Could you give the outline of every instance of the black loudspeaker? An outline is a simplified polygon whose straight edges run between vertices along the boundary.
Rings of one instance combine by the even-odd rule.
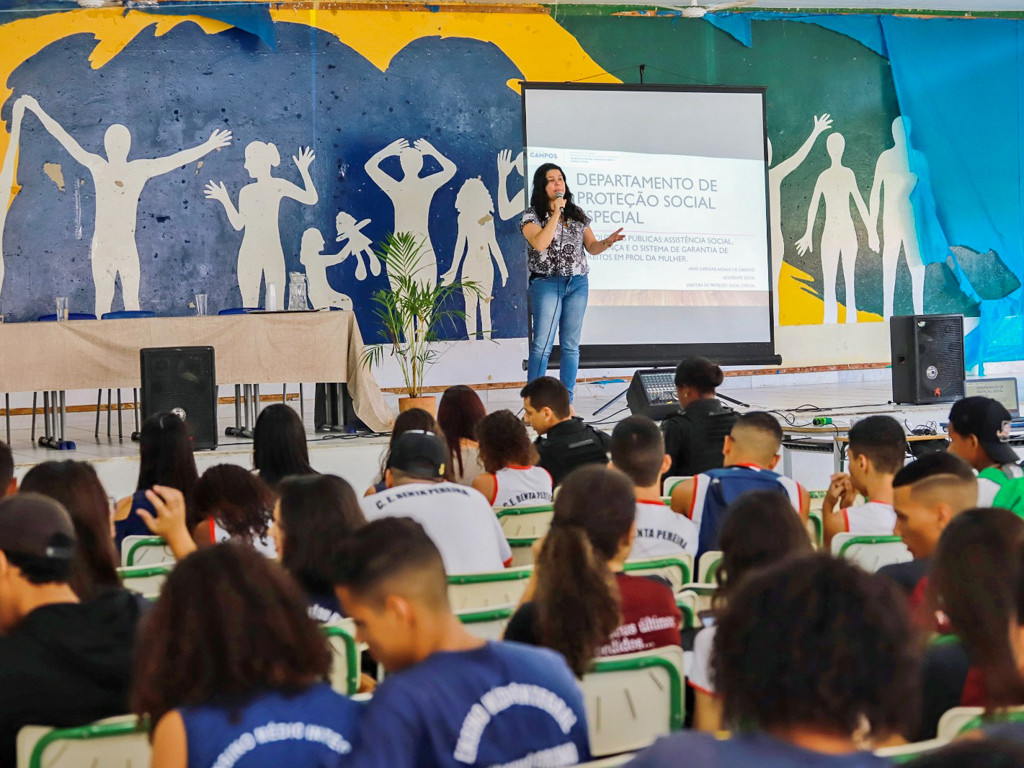
[[[182,347],[148,348],[140,350],[141,372],[141,409],[143,419],[163,411],[178,412],[179,417],[183,414],[190,431],[194,450],[215,449],[218,444],[217,413],[217,391],[214,347]]]
[[[893,402],[898,403],[928,404],[954,401],[964,397],[965,376],[963,316],[951,315],[925,315],[895,316],[890,318],[890,330]]]
[[[651,369],[635,371],[626,395],[627,404],[632,415],[644,415],[655,420],[663,420],[679,409],[674,369]]]

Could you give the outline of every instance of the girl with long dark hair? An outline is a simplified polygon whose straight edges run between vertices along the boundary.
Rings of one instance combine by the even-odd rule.
[[[624,238],[621,228],[602,240],[598,240],[590,228],[590,218],[575,204],[561,168],[553,163],[544,163],[534,173],[530,206],[521,217],[521,230],[528,243],[529,295],[532,329],[528,366],[528,382],[545,375],[556,331],[559,337],[561,356],[559,371],[561,381],[573,396],[579,359],[579,346],[589,290],[587,254],[596,255],[602,253]]]
[[[437,421],[449,446],[451,470],[454,482],[464,485],[470,485],[482,469],[478,460],[478,445],[476,441],[476,427],[486,415],[486,408],[477,393],[470,387],[463,385],[456,385],[447,388],[443,394],[438,407]]]
[[[515,612],[506,630],[505,639],[548,647],[561,653],[575,674],[581,678],[595,656],[612,656],[680,643],[681,615],[669,586],[649,578],[629,576],[621,571],[631,551],[635,532],[636,499],[633,484],[622,472],[598,465],[586,465],[571,472],[560,487],[549,532],[545,536],[535,563],[535,580],[527,589],[527,600]]]
[[[274,491],[282,478],[294,475],[317,474],[310,464],[304,426],[294,409],[282,403],[276,403],[263,408],[256,421],[253,432],[253,464],[261,479]]]

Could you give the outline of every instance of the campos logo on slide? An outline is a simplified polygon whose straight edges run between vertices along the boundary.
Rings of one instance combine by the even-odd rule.
[[[538,151],[534,150],[530,150],[529,155],[530,159],[557,159],[558,155],[553,152]]]

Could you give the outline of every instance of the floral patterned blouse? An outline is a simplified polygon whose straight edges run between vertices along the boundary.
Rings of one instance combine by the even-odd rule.
[[[583,241],[584,233],[591,220],[585,213],[583,222],[568,218],[558,223],[554,237],[546,250],[538,251],[527,242],[528,256],[528,267],[532,277],[586,275],[590,272]],[[521,218],[521,227],[531,222],[543,227],[547,221],[547,217],[541,220],[532,207],[526,209]]]

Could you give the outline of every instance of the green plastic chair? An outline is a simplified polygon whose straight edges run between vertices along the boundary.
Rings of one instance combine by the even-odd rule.
[[[327,639],[332,653],[332,664],[329,676],[331,685],[335,691],[350,696],[358,692],[361,667],[361,652],[354,635],[354,629],[350,620],[342,620],[342,622],[321,625],[321,631]]]
[[[681,587],[690,581],[693,573],[693,557],[687,553],[679,556],[631,560],[627,561],[622,568],[624,572],[634,576],[656,576],[666,579],[671,586],[674,592],[678,592]]]
[[[532,572],[531,567],[505,569],[501,571],[448,576],[449,603],[456,613],[498,608],[518,604],[525,590]]]
[[[134,715],[125,715],[106,719],[78,727],[60,728],[30,725],[20,729],[17,736],[17,768],[81,768],[85,766],[116,766],[120,768],[150,768],[151,752],[147,725]]]

